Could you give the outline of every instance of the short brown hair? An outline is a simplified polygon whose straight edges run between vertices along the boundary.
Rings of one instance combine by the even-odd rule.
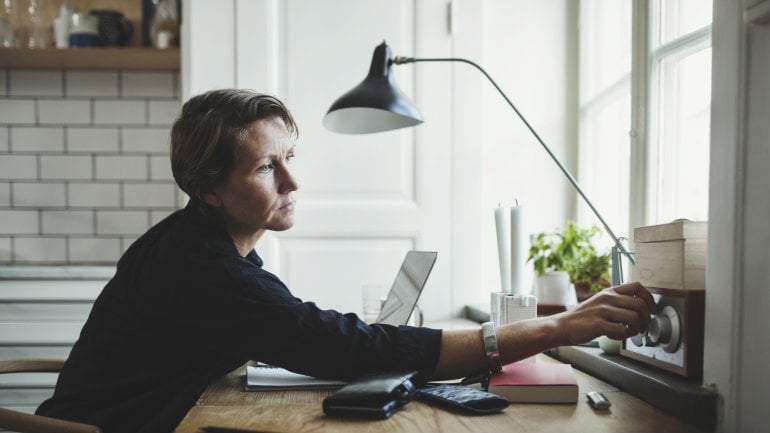
[[[277,116],[282,119],[291,135],[296,136],[298,132],[294,119],[284,104],[275,97],[248,90],[234,89],[221,89],[207,92],[192,98],[184,104],[180,116],[175,122],[171,131],[171,167],[174,178],[179,187],[192,198],[201,199],[200,195],[226,182],[238,153],[238,149],[249,127],[256,121]]]

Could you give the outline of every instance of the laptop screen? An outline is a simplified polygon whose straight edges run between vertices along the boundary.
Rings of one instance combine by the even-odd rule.
[[[437,253],[425,251],[409,251],[404,260],[375,323],[387,324],[396,326],[407,324],[409,319],[436,260]]]

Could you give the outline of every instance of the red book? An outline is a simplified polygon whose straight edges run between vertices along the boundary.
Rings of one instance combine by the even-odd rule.
[[[489,392],[497,394],[508,399],[509,402],[528,403],[576,403],[578,399],[578,387],[576,378],[571,364],[553,363],[539,363],[519,362],[505,365],[500,373],[491,376],[489,384]]]

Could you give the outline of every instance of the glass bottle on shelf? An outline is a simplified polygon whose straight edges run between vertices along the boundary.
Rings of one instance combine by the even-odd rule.
[[[156,6],[150,30],[150,37],[152,41],[152,45],[156,48],[164,49],[177,45],[178,25],[178,19],[177,4],[176,0],[160,0]]]
[[[28,48],[44,48],[48,46],[48,38],[49,40],[48,28],[42,20],[39,4],[41,0],[29,0],[28,9],[29,33],[27,37],[26,46]]]
[[[0,6],[0,47],[5,48],[12,48],[16,46],[16,0],[2,0],[2,4]]]

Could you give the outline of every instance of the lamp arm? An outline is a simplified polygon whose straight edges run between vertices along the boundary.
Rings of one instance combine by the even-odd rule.
[[[398,56],[392,60],[392,64],[403,64],[421,62],[459,62],[468,64],[474,67],[478,70],[486,77],[517,115],[560,169],[599,220],[608,234],[612,239],[619,252],[627,257],[632,264],[636,264],[634,258],[625,248],[604,219],[580,187],[576,180],[569,171],[559,160],[545,143],[504,92],[489,74],[480,66],[474,62],[463,58],[418,58],[402,57]]]

